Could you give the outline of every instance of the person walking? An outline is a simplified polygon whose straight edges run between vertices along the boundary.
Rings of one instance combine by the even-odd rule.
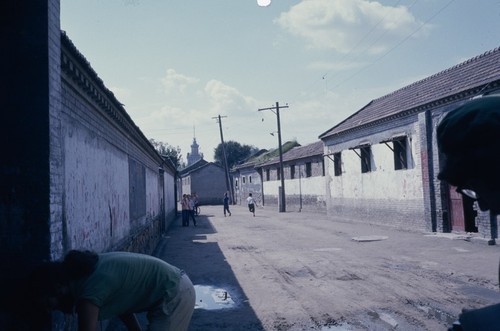
[[[183,197],[181,201],[182,213],[182,225],[183,227],[187,227],[189,224],[189,204],[187,194],[183,194]]]
[[[194,202],[194,206],[195,216],[198,216],[198,214],[199,198],[196,192],[193,192],[192,197],[192,198]]]
[[[247,200],[248,207],[250,212],[252,212],[254,217],[255,217],[255,206],[256,204],[251,192],[249,195],[246,200]]]
[[[28,287],[33,304],[30,308],[46,312],[58,310],[66,314],[77,313],[79,331],[98,331],[99,321],[118,316],[129,331],[142,331],[141,327],[135,315],[137,313],[146,312],[148,321],[147,331],[184,331],[188,329],[194,309],[196,297],[193,284],[184,271],[158,258],[148,255],[126,252],[97,253],[89,251],[71,250],[62,261],[46,262],[35,268],[28,278]]]
[[[227,191],[226,193],[225,191],[223,199],[224,211],[224,215],[226,218],[226,210],[230,217],[231,215],[231,213],[229,209],[229,199]]]
[[[188,207],[189,205],[188,214],[188,226],[189,224],[189,219],[190,217],[193,221],[193,225],[196,227],[197,225],[195,215],[195,200],[189,195],[187,195],[188,201]]]

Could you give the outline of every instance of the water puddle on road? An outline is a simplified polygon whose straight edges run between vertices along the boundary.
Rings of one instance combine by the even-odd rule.
[[[235,304],[227,290],[210,286],[200,285],[194,285],[195,290],[196,294],[196,300],[195,309],[201,309],[212,310],[232,308],[236,305]]]

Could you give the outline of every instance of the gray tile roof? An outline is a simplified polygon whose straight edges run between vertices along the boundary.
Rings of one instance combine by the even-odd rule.
[[[283,154],[283,162],[297,160],[315,156],[323,156],[323,151],[324,145],[323,141],[319,140],[319,141],[303,146],[299,146],[294,148]],[[259,165],[260,166],[266,166],[279,163],[279,157],[276,157],[269,161]]]
[[[320,139],[380,120],[386,118],[406,112],[417,109],[427,104],[435,102],[457,94],[466,93],[474,93],[476,89],[481,88],[492,82],[500,83],[500,47],[498,47],[455,66],[416,82],[377,99],[373,100],[364,107],[340,123],[319,136]]]
[[[237,170],[250,167],[254,167],[259,165],[269,160],[279,156],[279,149],[278,148],[262,152],[252,156],[243,163],[238,165],[233,168],[233,170]],[[300,145],[295,141],[287,141],[282,145],[282,149],[283,153],[284,153]]]

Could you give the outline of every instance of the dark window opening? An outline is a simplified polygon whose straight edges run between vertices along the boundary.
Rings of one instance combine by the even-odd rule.
[[[407,142],[406,137],[405,137],[393,141],[394,162],[394,166],[395,170],[407,169],[408,168],[407,147]]]
[[[311,162],[307,162],[306,165],[306,177],[311,177],[312,175],[312,167]]]
[[[334,168],[334,175],[337,176],[341,176],[342,172],[342,165],[341,154],[340,152],[333,154]]]
[[[269,181],[270,179],[270,169],[266,169],[266,181]]]
[[[294,179],[295,177],[295,165],[291,165],[290,168],[290,175],[291,179]]]
[[[360,149],[361,167],[361,171],[362,173],[366,173],[371,171],[371,147],[369,146],[365,147],[361,147]]]

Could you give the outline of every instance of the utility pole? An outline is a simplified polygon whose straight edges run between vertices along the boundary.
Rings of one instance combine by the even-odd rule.
[[[218,115],[218,117],[212,117],[218,121],[220,130],[221,143],[223,155],[223,159],[225,171],[226,183],[226,188],[230,195],[232,203],[233,202],[234,202],[233,190],[230,184],[230,179],[228,165],[226,153],[225,149],[225,145],[223,136],[222,123],[222,119],[221,115]],[[227,116],[222,116],[225,117]]]
[[[288,108],[288,104],[285,106],[280,106],[277,101],[275,107],[263,108],[257,110],[259,111],[270,110],[276,114],[277,118],[278,140],[279,148],[280,170],[281,187],[279,191],[279,212],[285,212],[286,210],[285,186],[284,177],[283,159],[282,144],[281,135],[280,116],[279,112],[280,108]]]

